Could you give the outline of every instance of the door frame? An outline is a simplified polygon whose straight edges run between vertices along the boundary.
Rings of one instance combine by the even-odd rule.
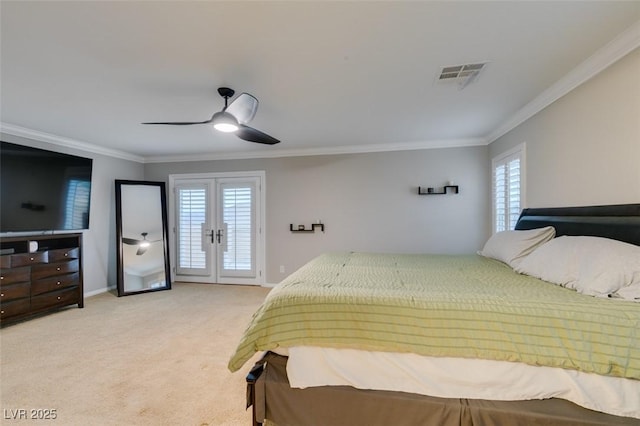
[[[174,281],[176,274],[176,216],[176,196],[175,189],[176,181],[210,179],[233,178],[258,178],[259,194],[259,211],[257,212],[258,220],[256,220],[256,225],[258,229],[256,245],[256,278],[253,284],[239,284],[242,285],[257,285],[264,286],[265,282],[266,234],[265,221],[266,199],[266,174],[264,170],[256,170],[254,171],[220,172],[200,173],[176,174],[169,174],[168,198],[169,202],[168,208],[169,212],[169,245],[173,248],[170,252],[171,258],[171,281]]]

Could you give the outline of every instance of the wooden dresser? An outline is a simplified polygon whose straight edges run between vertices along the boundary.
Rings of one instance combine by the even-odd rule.
[[[77,304],[79,308],[83,308],[82,247],[82,233],[30,236],[0,238],[0,247],[3,253],[0,257],[0,324],[4,325],[38,314],[46,313],[68,305]],[[37,244],[37,250],[31,253],[29,248],[34,249]]]

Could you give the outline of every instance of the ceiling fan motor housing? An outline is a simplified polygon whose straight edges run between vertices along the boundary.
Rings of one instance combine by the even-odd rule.
[[[218,87],[218,92],[220,95],[221,96],[225,98],[229,98],[233,96],[235,93],[235,91],[233,89],[225,87],[220,87],[219,89]]]

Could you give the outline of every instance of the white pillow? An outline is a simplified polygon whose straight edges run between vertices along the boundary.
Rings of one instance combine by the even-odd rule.
[[[578,236],[561,236],[541,246],[523,260],[515,270],[521,273],[529,275],[576,290],[581,293],[594,296],[606,297],[626,287],[637,286],[640,282],[640,247],[615,240],[600,237]],[[619,296],[623,297],[630,297],[625,289]]]
[[[633,283],[627,286],[623,287],[611,296],[615,298],[620,298],[633,301],[640,303],[640,279],[636,279]],[[640,272],[637,273],[640,275]]]
[[[478,254],[504,262],[514,268],[528,255],[536,249],[540,245],[554,238],[555,234],[555,228],[549,226],[547,227],[529,230],[507,231],[498,232],[489,238],[484,247]]]

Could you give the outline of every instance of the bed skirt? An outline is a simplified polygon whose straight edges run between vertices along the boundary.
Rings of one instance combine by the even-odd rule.
[[[517,426],[543,425],[548,426],[591,426],[640,425],[639,419],[614,416],[585,409],[565,400],[557,399],[518,401],[494,401],[429,397],[410,393],[356,389],[348,386],[329,386],[300,389],[291,388],[286,374],[287,357],[268,352],[254,366],[247,377],[247,407],[252,406],[254,426],[266,423],[279,426],[343,426],[366,425],[370,426],[385,425],[405,426],[426,425],[453,426],[500,426],[504,425]]]

